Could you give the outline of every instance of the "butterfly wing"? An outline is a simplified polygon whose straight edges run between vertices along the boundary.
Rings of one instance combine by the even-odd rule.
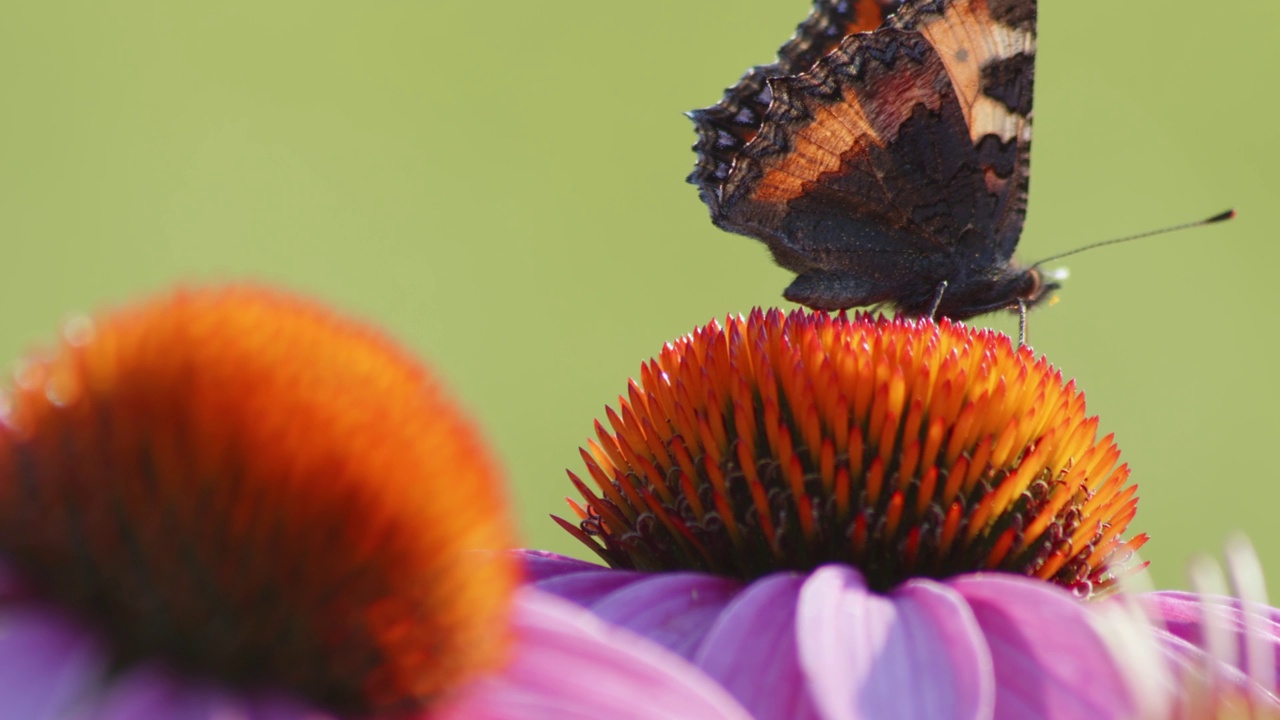
[[[1029,157],[1031,88],[1034,68],[1035,0],[908,0],[879,30],[848,36],[806,72],[767,79],[769,105],[758,128],[725,163],[716,160],[708,204],[718,225],[765,241],[780,264],[801,274],[786,296],[814,307],[839,308],[887,301],[916,314],[927,307],[940,280],[952,282],[960,300],[972,294],[971,304],[984,302],[980,285],[1000,285],[1025,217]]]
[[[961,106],[972,142],[985,162],[980,166],[990,192],[996,194],[999,200],[993,219],[997,251],[1004,261],[1011,257],[1022,230],[1028,198],[1037,7],[1035,0],[966,0],[962,2],[936,0],[924,3],[911,3],[890,20],[889,26],[920,32],[930,43],[946,67]],[[1012,173],[1002,172],[1011,162]]]
[[[821,58],[836,48],[846,36],[879,28],[887,17],[899,6],[901,0],[817,0],[810,15],[799,25],[791,39],[782,46],[774,63],[751,68],[733,87],[727,89],[722,99],[714,106],[689,112],[698,133],[698,140],[694,147],[699,160],[688,180],[699,187],[701,197],[712,209],[714,217],[720,202],[720,191],[736,156],[759,131],[772,97],[767,79],[797,74],[809,70]]]

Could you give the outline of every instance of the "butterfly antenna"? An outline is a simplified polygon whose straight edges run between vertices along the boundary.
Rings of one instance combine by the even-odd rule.
[[[1234,208],[1201,220],[1158,229],[1124,237],[1107,240],[1090,244],[1056,255],[1042,259],[1034,263],[1031,267],[1038,267],[1043,264],[1054,261],[1089,250],[1104,246],[1121,243],[1180,230],[1221,222],[1233,218],[1236,214]]]

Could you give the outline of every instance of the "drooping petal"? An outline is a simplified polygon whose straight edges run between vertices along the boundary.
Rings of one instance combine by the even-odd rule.
[[[821,717],[811,695],[799,657],[796,634],[797,599],[804,582],[803,576],[791,573],[779,573],[751,583],[727,606],[705,637],[695,663],[720,683],[759,720],[802,720]]]
[[[609,570],[593,564],[548,553],[524,550],[514,552],[522,560],[528,577],[541,590],[558,596],[589,609],[602,619],[653,640],[688,659],[693,658],[717,617],[743,585],[732,579],[696,573],[647,573]]]
[[[536,584],[542,590],[587,607],[619,589],[641,581],[650,576],[640,572],[613,571],[591,563],[540,551],[519,550],[512,553],[522,563],[529,581]]]
[[[528,577],[542,590],[566,599],[591,610],[603,619],[654,640],[688,659],[693,658],[719,614],[742,587],[742,583],[731,579],[696,573],[659,574],[609,570],[593,564],[549,553],[528,550],[514,552],[522,561]]]
[[[1129,718],[1135,715],[1135,704],[1123,673],[1103,639],[1095,630],[1088,606],[1066,592],[1040,582],[1003,574],[983,574],[956,578],[949,584],[968,602],[990,648],[998,690],[995,718],[1022,719]]]
[[[911,581],[887,596],[871,593],[861,575],[850,567],[832,565],[817,570],[806,582],[799,598],[798,631],[800,658],[823,716],[829,720],[854,720],[860,718],[980,719],[990,717],[996,689],[992,680],[991,661],[978,624],[960,595],[933,581]]]
[[[514,613],[514,627],[517,637],[512,661],[503,672],[477,680],[440,714],[438,720],[596,720],[603,717],[613,720],[750,720],[751,716],[716,683],[687,662],[658,645],[628,631],[609,625],[575,604],[528,587],[517,595]]]
[[[524,572],[524,577],[530,582],[535,582],[571,573],[594,572],[605,570],[602,566],[592,563],[546,551],[523,549],[517,549],[510,552],[521,562]]]
[[[602,619],[635,632],[655,641],[686,658],[693,658],[722,610],[741,589],[741,583],[726,578],[690,573],[670,573],[653,576],[647,581],[634,583],[619,589],[591,605],[590,609]]]

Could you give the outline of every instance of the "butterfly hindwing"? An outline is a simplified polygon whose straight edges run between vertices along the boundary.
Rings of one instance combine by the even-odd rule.
[[[1013,174],[1003,174],[996,165],[984,166],[992,191],[1001,197],[996,219],[997,240],[1003,258],[1010,258],[1020,235],[1027,208],[1034,73],[1036,4],[1033,0],[937,0],[911,3],[889,21],[889,26],[915,30],[927,38],[944,63],[958,96],[971,139],[985,160],[1013,156]]]

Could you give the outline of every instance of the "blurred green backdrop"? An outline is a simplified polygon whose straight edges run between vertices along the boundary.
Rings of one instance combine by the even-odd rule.
[[[516,487],[517,509],[531,545],[577,552],[545,516],[563,509],[566,479],[595,418],[660,344],[711,318],[777,303],[790,275],[772,266],[762,244],[715,230],[685,176],[693,163],[691,125],[680,112],[712,103],[749,65],[767,62],[809,8],[804,0],[668,0],[648,3],[407,2],[57,2],[5,3],[0,24],[0,230],[5,276],[0,285],[0,358],[51,342],[64,317],[183,282],[249,277],[297,288],[385,326],[438,366],[497,447]],[[1273,463],[1280,386],[1275,374],[1280,144],[1275,76],[1280,63],[1280,3],[1238,2],[1227,12],[1182,12],[1165,1],[1041,3],[1031,209],[1021,254],[1034,259],[1093,241],[1239,208],[1232,223],[1076,256],[1060,303],[1032,315],[1031,340],[1084,389],[1106,432],[1115,432],[1142,492],[1137,528],[1154,536],[1146,552],[1161,586],[1180,585],[1187,555],[1217,549],[1228,529],[1243,528],[1257,544],[1274,582],[1280,577],[1280,486]],[[990,316],[979,320],[1010,332],[1012,319]]]

